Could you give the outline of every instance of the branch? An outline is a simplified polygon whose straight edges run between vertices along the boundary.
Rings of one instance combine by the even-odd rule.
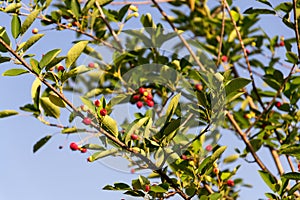
[[[295,0],[293,0],[293,6],[294,22],[294,26],[295,24],[294,30],[297,43],[298,57],[299,60],[300,58],[300,43],[299,38],[300,40],[299,33],[298,25],[297,12],[297,1]]]
[[[222,0],[222,22],[221,33],[220,37],[219,46],[217,60],[216,66],[218,66],[220,63],[221,59],[221,55],[222,45],[224,37],[225,21],[225,8],[224,1]]]

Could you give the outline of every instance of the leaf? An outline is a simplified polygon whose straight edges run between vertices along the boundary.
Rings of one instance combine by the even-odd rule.
[[[250,79],[242,78],[236,78],[232,80],[227,83],[225,87],[226,95],[230,95],[231,93],[236,92],[241,89],[243,88],[251,82],[251,80]]]
[[[179,102],[181,96],[180,92],[179,94],[176,94],[171,100],[168,106],[166,113],[166,115],[168,119],[166,122],[170,121],[171,118],[175,112]]]
[[[44,97],[40,98],[40,103],[42,107],[44,110],[46,116],[50,116],[55,118],[59,118],[60,116],[60,111],[59,107],[53,104],[48,97]]]
[[[156,185],[155,186],[151,186],[150,189],[150,191],[152,191],[156,193],[164,193],[168,191],[164,188],[160,186]]]
[[[39,15],[40,11],[41,10],[37,9],[33,11],[27,16],[27,17],[21,26],[20,33],[21,34],[23,35],[28,29],[32,24],[37,17]]]
[[[12,3],[8,5],[4,10],[4,12],[11,13],[17,12],[15,11],[22,7],[22,4],[20,3]]]
[[[275,186],[276,182],[276,180],[267,172],[260,170],[258,171],[260,175],[264,181],[269,187],[271,190],[275,192],[276,190]]]
[[[27,50],[39,40],[46,34],[36,34],[34,35],[27,40],[22,47],[23,48],[21,48],[17,50],[23,49],[23,52],[27,51]]]
[[[53,50],[52,50],[48,52],[44,55],[39,63],[39,65],[41,69],[43,68],[51,62],[61,51],[61,49],[55,49]]]
[[[80,98],[84,105],[86,105],[91,111],[91,112],[95,113],[95,106],[93,102],[87,98],[83,97],[80,97]]]
[[[244,14],[270,14],[274,15],[277,13],[273,10],[265,9],[253,9],[253,7],[248,8],[245,12],[244,10]]]
[[[92,150],[99,150],[104,151],[105,149],[105,148],[99,145],[95,144],[87,144],[83,146],[84,148]]]
[[[61,132],[61,133],[66,134],[76,133],[80,132],[81,129],[77,129],[77,127],[72,127],[68,128],[64,128]]]
[[[68,51],[66,61],[66,67],[69,68],[78,58],[86,47],[88,43],[88,41],[81,41],[77,43]]]
[[[1,111],[0,112],[0,118],[3,118],[11,116],[19,114],[18,113],[18,112],[14,110],[3,110]]]
[[[9,57],[1,57],[0,55],[0,63],[8,62],[12,59]]]
[[[33,153],[37,152],[40,148],[46,144],[51,138],[53,136],[50,135],[48,135],[44,137],[37,142],[33,147]]]
[[[287,60],[292,63],[295,64],[299,63],[298,62],[298,57],[295,53],[288,51],[286,54]]]
[[[289,172],[284,174],[281,176],[281,177],[292,180],[300,180],[300,173],[296,172]]]
[[[54,93],[50,93],[49,98],[51,102],[55,105],[63,108],[67,106],[66,105],[64,101]]]
[[[32,85],[31,90],[31,95],[35,109],[38,110],[39,108],[40,93],[41,85],[41,81],[37,78],[36,78]]]
[[[19,36],[20,32],[21,25],[21,21],[17,14],[13,14],[13,16],[11,22],[11,29],[12,35],[15,39]]]
[[[280,148],[279,153],[281,154],[285,154],[295,156],[300,157],[300,146],[298,145],[289,145],[291,146],[287,146]]]
[[[1,75],[3,76],[17,76],[22,74],[29,73],[27,70],[23,69],[13,68],[15,69],[10,69],[6,71]]]
[[[97,1],[101,7],[102,6],[103,6],[113,1],[114,0],[97,0]]]
[[[8,36],[5,28],[0,26],[0,38],[2,38],[7,45],[10,46],[11,43],[9,38]],[[1,43],[0,46],[0,52],[7,52],[6,46],[5,48]]]
[[[269,6],[272,8],[272,4],[267,0],[255,0]]]
[[[298,191],[300,187],[300,182],[299,182],[293,186],[288,192],[288,195],[293,195],[295,191],[296,193],[297,189]]]
[[[94,161],[99,159],[102,158],[115,154],[118,152],[118,149],[109,149],[111,150],[100,151],[102,152],[97,152],[91,155],[91,160]]]
[[[239,154],[234,154],[229,156],[225,158],[224,158],[223,162],[226,163],[231,163],[238,159],[239,158]]]
[[[71,0],[71,10],[72,12],[76,18],[78,20],[80,16],[80,5],[78,0]]]
[[[107,115],[102,119],[101,124],[101,126],[107,131],[111,134],[115,136],[116,137],[118,137],[118,129],[117,122],[112,118],[108,115]]]

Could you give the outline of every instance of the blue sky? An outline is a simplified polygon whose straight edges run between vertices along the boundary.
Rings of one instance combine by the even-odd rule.
[[[101,188],[107,184],[121,181],[129,183],[132,179],[137,177],[137,175],[128,173],[120,172],[110,168],[100,163],[87,163],[86,158],[89,154],[81,154],[77,152],[71,152],[68,147],[69,142],[79,140],[78,136],[70,136],[68,140],[60,134],[56,134],[40,151],[35,154],[32,153],[32,147],[34,143],[44,136],[50,134],[58,133],[59,129],[47,127],[26,113],[21,112],[22,114],[18,116],[0,120],[0,131],[2,143],[0,153],[1,162],[0,167],[0,200],[17,200],[21,199],[40,200],[66,199],[79,200],[84,199],[88,200],[109,199],[133,199],[129,197],[116,192],[102,191]],[[32,75],[23,75],[17,78],[5,77],[0,77],[0,110],[9,109],[13,109],[18,110],[19,106],[24,105],[31,102],[30,92],[32,83],[34,79]],[[245,165],[244,161],[239,161],[242,165],[238,176],[246,179],[248,183],[253,184],[255,188],[249,189],[245,189],[241,188],[241,199],[253,199],[264,198],[263,193],[268,190],[256,172],[258,169],[256,165]],[[41,31],[45,30],[48,36],[33,48],[32,52],[40,55],[54,48],[63,48],[65,53],[71,46],[70,42],[66,42],[66,38],[70,39],[74,38],[74,33],[66,31],[57,33],[54,31],[46,31],[47,28],[42,27],[37,22],[33,27],[38,27]],[[265,29],[268,34],[291,36],[292,32],[280,25],[278,17],[267,16],[260,23]],[[220,143],[226,145],[230,140],[230,146],[227,154],[233,153],[233,147],[243,145],[233,134],[229,134],[221,139]],[[260,5],[252,1],[237,0],[235,3],[241,6],[241,11],[251,6]],[[0,13],[0,26],[9,27],[10,19],[5,15]],[[12,63],[0,64],[0,75],[6,70],[15,67]],[[155,12],[147,6],[140,6],[140,14],[147,12]],[[258,152],[268,163],[273,161],[263,152]],[[59,150],[58,145],[66,144],[64,149]],[[135,28],[140,28],[140,24],[132,23]],[[272,1],[276,6],[277,0]],[[31,36],[29,32],[26,37]],[[166,7],[167,3],[162,5]],[[156,15],[158,19],[161,16]]]

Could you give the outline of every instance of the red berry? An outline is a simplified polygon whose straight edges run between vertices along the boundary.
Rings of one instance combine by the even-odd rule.
[[[87,151],[87,149],[86,148],[82,148],[80,149],[81,153],[86,153]]]
[[[36,28],[32,29],[32,33],[35,34],[39,33],[38,32],[38,30],[39,29]]]
[[[82,121],[85,125],[89,125],[93,122],[92,121],[89,117],[85,117]]]
[[[281,105],[281,102],[276,102],[275,105],[277,108],[281,107],[282,103]]]
[[[95,68],[95,64],[92,62],[88,64],[88,67],[91,68]]]
[[[143,107],[143,102],[139,101],[136,103],[136,104],[139,109]]]
[[[140,89],[139,87],[139,92],[142,96],[146,90],[146,89],[142,87]]]
[[[131,169],[130,171],[133,175],[135,173],[135,169]]]
[[[216,174],[219,174],[219,170],[216,166],[216,168],[213,168],[213,172]]]
[[[98,107],[102,104],[101,103],[98,99],[94,101],[94,105],[97,107]]]
[[[146,95],[147,100],[153,100],[153,95],[150,93],[148,93],[147,97]]]
[[[201,84],[197,84],[196,83],[195,88],[197,91],[202,91],[203,87]]]
[[[183,160],[187,160],[188,159],[186,155],[182,154],[184,155],[181,155],[181,157]]]
[[[284,41],[280,41],[279,44],[279,46],[282,46],[280,47],[284,46],[285,46],[285,45]]]
[[[154,102],[151,100],[147,100],[146,102],[149,107],[153,107],[154,106]]]
[[[150,185],[145,185],[145,192],[149,192],[150,190]]]
[[[249,54],[250,54],[250,50],[246,49],[246,53]]]
[[[133,98],[134,101],[139,101],[140,99],[140,95],[134,95]]]
[[[233,185],[234,187],[234,181],[230,179],[228,180],[227,181],[227,185],[232,187]]]
[[[298,165],[298,171],[300,171],[300,163],[298,163],[297,167]]]
[[[103,116],[107,115],[107,110],[103,108],[103,109],[100,110],[100,115]]]
[[[213,148],[212,145],[208,144],[210,145],[208,145],[205,147],[206,151],[212,151]]]
[[[138,140],[138,135],[134,134],[131,134],[131,139],[134,140]]]
[[[57,70],[59,71],[57,72],[62,71],[62,72],[66,69],[62,66],[58,66]]]
[[[228,61],[228,57],[225,55],[224,54],[221,58],[222,62],[227,62]]]
[[[74,151],[79,150],[79,149],[78,145],[74,142],[70,143],[70,149]]]

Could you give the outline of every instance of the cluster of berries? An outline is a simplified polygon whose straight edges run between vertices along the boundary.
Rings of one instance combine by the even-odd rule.
[[[87,151],[87,149],[83,147],[79,147],[75,142],[71,142],[73,143],[70,143],[70,149],[73,151],[80,151],[82,153],[86,153]]]
[[[138,92],[132,96],[131,103],[136,105],[139,109],[146,105],[149,107],[153,107],[154,105],[153,96],[150,89],[145,89],[147,88],[140,87],[138,90]]]

